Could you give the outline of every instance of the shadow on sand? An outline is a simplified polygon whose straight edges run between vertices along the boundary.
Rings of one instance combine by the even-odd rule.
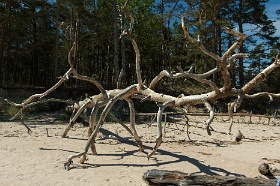
[[[156,162],[154,163],[150,163],[152,162],[146,163],[144,161],[138,164],[136,163],[122,163],[94,164],[87,163],[81,164],[74,164],[69,168],[72,169],[81,169],[96,168],[102,166],[116,167],[120,166],[131,167],[154,167],[154,166],[158,167],[162,165],[173,164],[177,163],[186,162],[187,167],[189,163],[195,166],[199,169],[199,171],[193,173],[203,173],[209,175],[216,175],[235,176],[244,177],[244,175],[228,171],[222,168],[206,165],[202,162],[194,158],[183,155],[178,154],[180,153],[169,152],[164,150],[159,149],[156,151],[162,155],[173,157],[172,158],[173,160],[161,162],[157,160],[155,156],[151,158],[150,162],[151,161]],[[98,156],[115,156],[119,158],[117,159],[122,159],[127,156],[137,156],[134,154],[139,152],[138,149],[137,145],[134,141],[130,140],[127,138],[123,138],[105,129],[101,129],[100,132],[104,135],[113,135],[117,137],[120,142],[132,145],[136,147],[136,150],[130,151],[117,151],[117,154],[112,153],[110,154],[98,154]],[[73,153],[79,153],[77,152],[63,149],[59,149],[51,148],[53,149],[45,148],[40,148],[40,150],[54,150],[65,151]],[[153,147],[145,146],[144,144],[144,149],[147,150],[151,151]],[[69,138],[70,139],[84,140],[86,139],[74,138]],[[148,159],[145,160],[148,162]],[[144,155],[143,158],[145,158]]]

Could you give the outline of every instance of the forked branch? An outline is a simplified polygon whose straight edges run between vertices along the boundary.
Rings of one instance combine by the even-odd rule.
[[[148,154],[148,158],[155,154],[162,141],[162,115],[165,108],[169,106],[172,107],[183,108],[190,105],[204,104],[209,111],[209,119],[205,122],[207,131],[210,136],[210,125],[214,117],[214,111],[211,105],[213,101],[223,98],[238,98],[228,104],[228,108],[231,124],[230,131],[233,123],[233,112],[241,105],[243,98],[254,98],[260,96],[267,96],[271,99],[274,97],[280,97],[280,94],[274,94],[263,92],[250,95],[249,93],[254,87],[260,83],[274,70],[280,66],[280,60],[277,55],[275,62],[270,65],[240,89],[232,88],[229,70],[233,68],[235,59],[241,57],[247,57],[244,53],[233,54],[235,49],[239,47],[246,38],[246,35],[225,27],[226,32],[233,35],[237,38],[233,45],[221,56],[219,56],[209,51],[204,47],[202,42],[193,38],[185,26],[185,19],[182,17],[182,25],[183,33],[187,41],[195,45],[205,54],[217,62],[217,66],[207,72],[200,74],[196,74],[192,72],[192,68],[188,71],[184,71],[180,66],[177,73],[172,73],[166,70],[161,71],[153,80],[147,88],[142,81],[140,66],[140,52],[135,38],[133,34],[134,18],[127,8],[128,0],[125,4],[122,8],[123,11],[130,20],[130,26],[128,30],[123,31],[122,35],[126,35],[130,38],[136,57],[135,61],[137,78],[137,84],[131,85],[124,89],[119,89],[107,90],[98,82],[95,79],[85,76],[79,74],[74,67],[72,60],[75,54],[75,41],[68,54],[68,61],[70,68],[60,79],[55,85],[43,93],[39,94],[34,94],[20,104],[9,102],[9,103],[23,108],[21,110],[22,122],[23,124],[24,109],[39,101],[55,90],[71,77],[82,81],[86,81],[91,83],[99,89],[100,93],[87,98],[74,104],[72,108],[76,112],[73,112],[73,116],[70,120],[69,124],[63,135],[66,136],[68,131],[73,125],[75,121],[85,109],[90,108],[91,110],[89,131],[88,132],[89,138],[82,152],[69,156],[64,165],[68,171],[73,159],[82,156],[81,163],[85,161],[89,147],[95,155],[96,149],[94,144],[96,136],[113,106],[119,100],[123,100],[127,101],[130,112],[130,131],[133,135],[139,147],[139,151],[143,151],[143,145],[136,131],[135,122],[135,109],[132,99],[142,99],[141,103],[146,100],[158,103],[157,123],[158,127],[158,134],[156,138],[156,143],[152,152]],[[210,92],[192,95],[176,97],[162,93],[158,93],[154,89],[163,77],[174,78],[191,78],[203,84],[209,85],[212,89]],[[208,78],[215,73],[220,73],[223,79],[223,83],[220,87]],[[97,120],[97,113],[103,106],[104,108],[98,121]]]

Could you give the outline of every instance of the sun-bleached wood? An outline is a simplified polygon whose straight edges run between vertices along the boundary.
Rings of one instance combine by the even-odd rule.
[[[184,17],[181,21],[183,33],[187,42],[194,44],[205,54],[216,61],[218,65],[207,72],[200,74],[194,73],[192,67],[186,71],[179,66],[177,72],[170,72],[166,70],[161,71],[148,85],[142,80],[141,71],[141,58],[140,51],[133,33],[134,19],[131,13],[127,10],[128,0],[122,8],[123,11],[130,21],[130,25],[129,29],[122,32],[122,37],[128,36],[135,52],[135,61],[136,67],[137,83],[122,89],[105,90],[103,86],[93,78],[80,75],[76,70],[72,62],[73,55],[75,54],[75,41],[68,55],[69,70],[65,73],[55,85],[43,93],[32,95],[20,104],[9,102],[14,105],[21,107],[21,114],[23,115],[25,108],[36,102],[55,90],[71,77],[82,81],[86,81],[90,82],[99,89],[100,93],[96,95],[93,95],[72,105],[73,113],[69,123],[62,136],[65,137],[73,125],[80,114],[86,109],[91,109],[88,135],[89,137],[83,151],[72,155],[68,157],[64,165],[65,169],[69,170],[72,162],[74,158],[81,157],[81,164],[86,160],[86,155],[89,149],[95,154],[97,153],[94,143],[97,135],[111,109],[116,102],[120,100],[126,101],[130,109],[130,127],[129,131],[134,137],[139,147],[139,151],[144,151],[142,143],[136,131],[135,122],[135,112],[133,99],[141,99],[141,103],[147,100],[157,103],[159,109],[157,114],[158,134],[156,138],[156,143],[154,149],[146,156],[149,158],[156,153],[162,141],[162,126],[161,126],[163,110],[167,107],[175,107],[181,109],[191,105],[204,104],[209,112],[209,119],[205,122],[207,131],[210,136],[212,128],[210,126],[215,114],[211,104],[214,101],[223,98],[237,98],[228,104],[228,113],[230,120],[229,132],[231,131],[233,120],[233,113],[242,103],[243,99],[252,99],[261,96],[267,96],[271,99],[274,97],[280,97],[280,94],[275,94],[263,92],[250,95],[249,93],[253,88],[259,84],[274,70],[280,66],[280,60],[277,56],[274,62],[271,64],[245,85],[239,89],[235,88],[231,84],[230,70],[234,67],[234,59],[242,57],[247,57],[246,54],[240,53],[234,54],[234,52],[242,43],[246,39],[246,35],[237,31],[228,28],[224,28],[227,33],[237,37],[235,41],[223,55],[219,56],[208,51],[203,45],[202,41],[193,38],[186,27]],[[190,78],[200,83],[208,85],[212,90],[208,92],[194,95],[181,95],[177,97],[162,93],[155,92],[155,87],[164,77],[176,79],[179,78]],[[215,73],[220,73],[222,78],[222,85],[220,86],[211,81],[209,77]],[[99,119],[97,122],[97,112],[101,109],[103,109]]]

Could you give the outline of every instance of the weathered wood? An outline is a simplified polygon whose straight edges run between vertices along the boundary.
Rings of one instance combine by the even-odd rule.
[[[262,178],[253,178],[243,177],[223,176],[201,175],[193,175],[176,171],[159,170],[153,169],[154,170],[149,170],[143,175],[143,179],[147,184],[148,185],[153,186],[157,185],[162,186],[172,185],[179,186],[192,186],[196,185],[197,186],[201,185],[214,186],[219,186],[223,185],[228,186],[238,185],[238,186],[242,185],[251,186],[274,186],[278,183],[276,179],[271,180]]]
[[[272,118],[280,118],[280,116],[272,116],[256,114],[244,113],[233,113],[233,116],[239,116],[246,117],[244,116],[255,117]],[[187,113],[185,114],[191,116],[209,116],[209,113]],[[171,115],[185,115],[183,112],[164,112],[164,114]],[[136,113],[137,116],[148,116],[155,115],[158,113]],[[215,116],[228,116],[228,113],[215,113]]]
[[[280,160],[278,159],[270,159],[264,158],[262,159],[267,161],[262,163],[261,163],[258,168],[259,172],[263,175],[267,176],[268,177],[280,177]]]
[[[242,102],[243,98],[253,98],[261,96],[268,96],[270,100],[274,97],[280,97],[280,94],[276,94],[264,92],[251,95],[248,94],[254,87],[259,85],[271,72],[280,66],[280,58],[276,57],[275,61],[271,64],[245,85],[238,89],[231,86],[231,82],[229,70],[233,68],[234,62],[232,61],[238,57],[247,57],[243,53],[234,54],[235,50],[242,45],[243,40],[245,40],[246,35],[237,31],[225,28],[226,32],[236,37],[236,40],[221,57],[207,50],[201,41],[193,38],[192,37],[185,26],[185,19],[182,17],[182,26],[184,35],[188,41],[196,45],[205,54],[210,58],[214,59],[217,63],[216,67],[204,73],[196,73],[191,70],[185,71],[179,66],[179,72],[163,70],[147,85],[142,79],[140,64],[140,51],[133,33],[134,19],[132,15],[127,9],[128,1],[127,0],[122,10],[130,20],[130,22],[128,30],[123,30],[122,35],[128,35],[135,53],[135,61],[137,84],[131,85],[123,89],[106,90],[98,81],[91,77],[84,76],[79,74],[74,65],[73,60],[76,54],[76,42],[74,42],[68,54],[68,63],[70,67],[68,71],[64,74],[54,86],[40,94],[34,94],[19,104],[10,102],[12,104],[16,106],[22,107],[21,112],[21,120],[24,125],[24,111],[27,106],[45,97],[53,92],[67,81],[70,77],[75,79],[92,83],[100,92],[98,95],[86,96],[86,99],[80,101],[72,106],[74,111],[68,126],[62,136],[66,136],[67,132],[74,124],[79,115],[86,109],[92,109],[90,121],[89,138],[83,151],[75,154],[68,157],[64,165],[65,169],[69,170],[73,159],[82,156],[82,164],[86,159],[87,150],[91,147],[93,154],[97,154],[94,145],[95,139],[99,130],[104,123],[105,119],[115,103],[120,100],[129,100],[130,110],[130,123],[135,139],[138,143],[141,150],[142,144],[134,128],[135,120],[135,114],[134,107],[130,99],[136,98],[141,99],[141,102],[148,100],[157,103],[159,110],[157,114],[158,132],[155,148],[147,157],[151,157],[160,145],[162,136],[162,115],[165,115],[165,122],[167,114],[162,111],[167,107],[183,108],[191,105],[204,104],[209,111],[210,116],[206,123],[209,135],[210,133],[209,127],[214,117],[214,111],[210,103],[219,99],[237,97],[235,101],[230,103],[230,119],[231,123],[230,130],[233,123],[233,114]],[[183,95],[176,97],[163,93],[157,92],[154,88],[164,77],[173,79],[182,78],[190,78],[200,83],[205,84],[211,87],[212,91],[201,93],[194,95]],[[215,73],[221,73],[221,83],[212,82],[209,77]],[[96,118],[98,110],[105,105],[97,123]],[[234,182],[237,178],[230,178],[230,182]],[[212,180],[219,180],[219,177],[213,177]],[[188,115],[185,113],[185,117]]]
[[[245,138],[243,134],[242,134],[240,130],[239,131],[235,139],[236,142],[240,142],[243,138]]]

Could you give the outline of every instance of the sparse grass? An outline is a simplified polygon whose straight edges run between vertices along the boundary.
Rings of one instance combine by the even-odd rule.
[[[68,123],[70,116],[68,114],[65,113],[57,115],[57,119],[61,121],[67,121]]]
[[[43,103],[37,104],[33,106],[26,108],[26,113],[29,114],[36,114],[44,112],[52,112],[60,110],[65,108],[65,104],[51,102],[49,103]],[[17,107],[9,104],[5,102],[3,97],[0,97],[0,120],[8,120],[14,116],[20,109],[20,107]],[[9,98],[6,99],[10,99],[8,100],[18,103],[20,103],[25,99],[18,97],[13,97]],[[66,116],[63,116],[62,119],[65,120]]]
[[[8,116],[14,116],[20,109],[17,107],[12,106],[7,104],[5,111]]]
[[[4,98],[0,97],[0,120],[7,120],[9,119],[16,114],[19,110],[19,108],[6,103],[4,100]],[[15,98],[11,101],[18,101],[19,99],[20,98]]]

